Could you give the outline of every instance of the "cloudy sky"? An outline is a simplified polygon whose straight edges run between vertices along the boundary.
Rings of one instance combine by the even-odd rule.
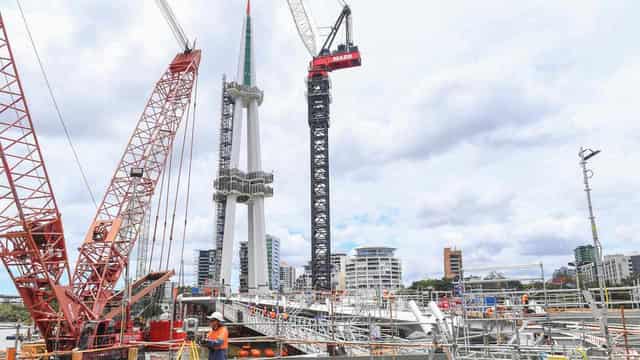
[[[640,81],[640,47],[634,39],[640,28],[635,18],[640,6],[636,1],[525,1],[397,1],[352,0],[356,41],[362,51],[363,67],[332,74],[333,96],[331,131],[333,251],[349,251],[360,245],[386,245],[396,247],[404,265],[404,282],[442,275],[442,247],[461,247],[466,265],[543,262],[548,272],[570,260],[573,247],[591,242],[577,152],[582,145],[604,150],[592,163],[595,208],[605,254],[638,251],[640,226],[633,222],[635,210],[640,207],[639,158],[640,125],[636,86]],[[153,1],[53,1],[21,0],[55,92],[95,194],[101,197],[155,81],[179,49]],[[284,0],[253,0],[258,81],[266,96],[260,111],[264,169],[275,171],[275,197],[266,202],[266,231],[282,238],[282,259],[299,267],[310,257],[308,134],[304,81],[309,56],[299,40]],[[213,247],[212,183],[216,168],[221,76],[236,73],[244,0],[202,1],[170,1],[186,32],[202,49],[192,195],[186,249],[187,275],[192,276],[194,249]],[[63,218],[72,261],[95,210],[83,186],[47,93],[14,1],[2,0],[2,10]],[[331,24],[340,10],[337,1],[308,0],[319,26]],[[238,216],[238,238],[246,238],[246,220]],[[14,292],[2,270],[0,292]],[[171,258],[177,267],[179,256],[173,251]]]

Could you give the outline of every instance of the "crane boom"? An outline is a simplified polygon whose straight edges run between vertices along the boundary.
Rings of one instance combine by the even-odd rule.
[[[188,39],[183,29],[177,20],[175,14],[169,5],[166,0],[156,0],[156,3],[172,31],[174,36],[184,51],[187,52],[191,50]]]
[[[191,100],[192,91],[196,80],[200,58],[200,50],[194,50],[176,56],[162,77],[157,83],[121,159],[92,224],[79,251],[79,256],[72,279],[73,293],[79,298],[96,314],[102,314],[105,306],[114,294],[114,287],[128,261],[128,256],[135,243],[146,211],[173,144],[174,138]]]
[[[106,307],[123,295],[114,292],[114,287],[128,261],[160,175],[163,171],[172,148],[175,136],[189,106],[197,77],[201,54],[200,50],[190,48],[166,2],[162,1],[169,16],[168,20],[177,38],[184,40],[185,51],[176,55],[156,85],[138,122],[82,245],[73,276],[70,272],[61,218],[52,189],[7,36],[5,24],[0,13],[0,257],[33,319],[45,340],[48,350],[70,350],[82,343],[91,347],[104,347],[114,343],[116,339],[109,317],[118,312]],[[144,281],[136,283],[139,291],[134,298],[138,298],[156,287],[174,272],[163,272],[146,276]],[[89,332],[95,335],[88,345],[86,336]]]
[[[287,0],[289,7],[291,13],[299,35],[303,43],[312,57],[317,55],[317,39],[314,28],[312,24],[310,16],[306,9],[302,0]]]
[[[62,344],[75,341],[71,336],[78,331],[73,320],[80,305],[70,299],[60,284],[61,280],[69,282],[69,268],[61,218],[51,186],[13,55],[9,42],[4,22],[0,13],[0,158],[1,162],[0,177],[0,257],[38,328],[46,339],[57,341]]]

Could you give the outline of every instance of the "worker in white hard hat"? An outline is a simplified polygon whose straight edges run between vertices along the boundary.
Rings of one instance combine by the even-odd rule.
[[[208,360],[226,360],[227,358],[228,340],[229,336],[227,328],[223,325],[224,319],[223,315],[219,312],[214,312],[206,318],[210,320],[211,331],[207,335],[205,346],[209,349],[209,355]]]

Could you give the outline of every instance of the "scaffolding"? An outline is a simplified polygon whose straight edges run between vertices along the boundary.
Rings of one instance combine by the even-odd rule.
[[[535,359],[556,356],[561,359],[599,359],[620,358],[637,359],[640,342],[640,316],[637,292],[639,286],[631,286],[605,289],[606,299],[600,299],[600,288],[548,290],[546,286],[543,263],[463,269],[456,287],[460,302],[451,309],[450,315],[459,319],[453,322],[462,325],[455,334],[461,335],[453,341],[456,355],[461,359]],[[620,323],[609,327],[610,338],[605,337],[602,324],[603,316]],[[631,309],[633,315],[624,317],[624,307]],[[515,289],[513,284],[524,284],[528,289]],[[470,275],[479,272],[489,273],[483,277]],[[600,300],[607,305],[603,310],[598,305]],[[506,276],[501,271],[511,272],[511,276]]]
[[[235,109],[234,99],[229,92],[230,83],[227,82],[224,75],[222,81],[221,116],[219,136],[218,176],[230,169],[231,165],[232,142],[233,136],[233,116]],[[214,191],[214,199],[216,206],[215,240],[216,248],[216,257],[214,275],[214,283],[219,284],[220,280],[222,257],[222,251],[224,235],[224,228],[226,216],[226,211],[227,195]]]

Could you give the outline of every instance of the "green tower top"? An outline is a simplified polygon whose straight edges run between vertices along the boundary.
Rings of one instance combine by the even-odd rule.
[[[251,73],[252,69],[251,56],[252,36],[251,27],[250,4],[250,0],[247,1],[246,14],[245,36],[244,57],[243,82],[243,85],[249,86],[253,85]]]

